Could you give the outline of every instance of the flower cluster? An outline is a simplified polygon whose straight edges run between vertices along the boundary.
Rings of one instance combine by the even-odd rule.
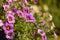
[[[17,3],[17,5],[19,5],[19,3],[20,3],[20,4],[22,8],[21,9],[17,9],[16,5],[14,4],[14,1],[16,2],[17,0],[6,0],[6,3],[3,6],[5,12],[6,22],[5,24],[3,24],[2,20],[0,20],[0,26],[4,26],[2,27],[4,31],[4,32],[7,39],[12,39],[13,40],[14,37],[15,35],[15,33],[14,33],[14,24],[15,24],[16,20],[15,20],[15,15],[18,15],[19,18],[21,18],[21,19],[26,19],[24,20],[26,23],[32,23],[35,24],[36,23],[38,27],[35,28],[37,29],[37,32],[35,31],[33,32],[33,36],[36,36],[37,33],[41,35],[42,40],[47,40],[47,37],[46,34],[42,28],[42,30],[37,28],[40,28],[40,26],[45,27],[47,31],[48,30],[48,32],[50,31],[49,29],[53,30],[53,28],[56,26],[54,25],[53,21],[51,25],[47,23],[50,22],[52,20],[52,16],[50,14],[46,14],[39,11],[39,9],[38,6],[35,6],[35,5],[32,6],[31,4],[29,5],[29,4],[27,0],[20,0],[20,2]],[[38,4],[39,0],[34,0],[34,4]],[[33,13],[35,14],[35,13],[39,15],[39,17],[38,16],[34,17]],[[9,8],[13,5],[12,9]],[[54,31],[54,35],[57,36]],[[46,18],[48,18],[48,20],[45,20]],[[28,6],[30,6],[29,8]],[[44,9],[46,9],[45,7]],[[37,20],[37,18],[39,19]],[[31,10],[33,10],[31,11]],[[33,11],[33,13],[32,12]],[[47,16],[47,15],[49,15]],[[38,21],[40,21],[38,22]],[[47,8],[48,9],[48,8]],[[9,9],[10,9],[10,10]],[[41,18],[41,19],[40,18]],[[39,24],[38,24],[39,23]],[[27,27],[27,26],[26,26]],[[50,26],[50,27],[49,27]],[[25,34],[25,33],[24,33]]]

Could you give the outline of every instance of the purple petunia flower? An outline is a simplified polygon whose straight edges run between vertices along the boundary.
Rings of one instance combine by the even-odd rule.
[[[43,40],[47,40],[46,34],[45,34],[43,30],[39,29],[38,28],[38,33],[41,35],[42,39]]]
[[[26,22],[31,22],[35,23],[36,21],[36,19],[31,15],[25,15]]]
[[[45,24],[45,22],[43,18],[41,21],[40,21],[42,26],[46,25]]]
[[[18,9],[14,8],[13,7],[12,12],[16,13],[18,11],[16,10]]]
[[[14,32],[10,31],[8,33],[7,31],[6,38],[9,39],[13,39],[14,37]]]
[[[16,14],[12,11],[8,11],[5,13],[13,15]]]
[[[21,0],[22,2],[23,3],[27,3],[27,0]]]
[[[16,12],[20,18],[23,18],[24,17],[24,13],[20,10],[16,10],[18,11]]]
[[[9,4],[4,4],[6,5],[3,5],[4,10],[6,11],[10,6]]]
[[[6,14],[6,18],[7,18],[9,23],[15,23],[15,19],[13,15],[8,14],[7,16]]]
[[[13,3],[13,0],[7,0],[5,1],[9,3],[9,4]]]
[[[38,0],[34,0],[34,4],[37,4],[38,2]]]
[[[3,26],[4,25],[1,19],[0,21],[0,26]]]
[[[25,15],[30,14],[30,9],[27,7],[23,7],[23,11]]]
[[[38,28],[38,33],[41,35],[44,33],[43,30],[39,29]]]
[[[42,40],[47,40],[47,39],[46,35],[43,35],[42,38]]]
[[[35,37],[37,33],[36,32],[35,30],[33,33]]]
[[[4,32],[9,31],[13,30],[14,26],[13,28],[13,24],[12,24],[7,23],[3,25],[3,30],[4,30],[6,31]]]

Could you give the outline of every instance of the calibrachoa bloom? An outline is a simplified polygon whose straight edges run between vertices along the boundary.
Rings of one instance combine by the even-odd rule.
[[[27,3],[27,0],[21,0],[22,2],[23,3]]]
[[[23,7],[23,11],[25,15],[30,14],[30,9],[27,7]]]
[[[13,39],[14,38],[14,34],[13,29],[13,27],[14,29],[13,24],[11,24],[7,23],[3,25],[3,29],[5,34],[6,34],[6,38],[9,39]]]
[[[9,23],[15,23],[15,17],[12,15],[8,14],[6,17]]]
[[[38,0],[34,0],[34,4],[37,4],[38,2]]]
[[[8,14],[14,15],[15,13],[12,11],[8,11],[6,12],[8,16]]]
[[[45,24],[45,22],[43,18],[40,22],[43,27]]]
[[[10,5],[13,1],[14,0],[6,0],[6,3],[7,1]]]
[[[42,38],[42,40],[47,40],[46,35],[43,35]]]
[[[13,39],[14,37],[14,32],[10,31],[6,31],[6,38],[9,39]]]
[[[42,39],[43,40],[47,40],[46,34],[45,34],[43,30],[39,29],[38,28],[38,33],[41,35]]]
[[[13,30],[14,26],[13,28],[13,24],[7,23],[3,25],[3,30],[7,30],[8,31]]]
[[[1,19],[0,21],[0,26],[3,26],[4,25]]]
[[[6,5],[3,5],[4,10],[7,11],[7,9],[11,6],[8,4],[4,4]]]
[[[24,17],[24,13],[20,10],[16,10],[18,11],[16,12],[20,18],[23,18]]]
[[[12,12],[16,13],[18,11],[16,10],[18,9],[14,8],[13,7]]]
[[[36,21],[36,19],[31,15],[25,15],[26,22],[31,22],[35,23]]]

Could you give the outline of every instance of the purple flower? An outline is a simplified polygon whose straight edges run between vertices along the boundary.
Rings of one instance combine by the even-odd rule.
[[[38,33],[41,35],[44,33],[43,30],[39,29],[38,28]]]
[[[3,26],[3,23],[1,19],[0,22],[0,26]]]
[[[7,18],[9,23],[15,23],[15,19],[13,15],[8,14],[7,16],[6,14],[6,18]]]
[[[13,24],[11,24],[7,23],[3,25],[3,29],[6,33],[6,31],[10,31],[13,30],[14,26],[13,28]]]
[[[46,27],[47,32],[51,31],[49,30],[49,26],[46,26]]]
[[[16,14],[12,11],[8,11],[5,13],[13,15]]]
[[[37,4],[38,2],[38,0],[34,0],[34,4]]]
[[[47,39],[46,35],[43,35],[42,38],[42,40],[47,40]]]
[[[8,4],[4,4],[6,5],[3,5],[4,10],[6,11],[8,9],[10,5]]]
[[[25,15],[26,22],[31,22],[35,23],[36,21],[36,19],[31,15]]]
[[[36,31],[33,32],[34,36],[36,36]]]
[[[23,18],[24,16],[23,12],[21,10],[17,10],[17,12],[16,12],[20,18]]]
[[[12,12],[16,13],[18,11],[16,10],[18,9],[14,8],[13,7]]]
[[[27,0],[22,0],[22,3],[27,3]]]
[[[6,34],[6,38],[9,39],[13,39],[14,37],[14,32],[10,31],[9,32],[5,31],[8,32]]]
[[[7,1],[10,5],[13,1],[14,0],[6,0],[6,3]]]
[[[43,18],[41,21],[40,21],[42,26],[46,25],[45,24],[45,22]]]
[[[46,34],[45,34],[43,30],[39,29],[38,28],[38,33],[41,35],[42,39],[43,40],[47,40]]]
[[[30,9],[27,7],[23,7],[23,10],[24,14],[30,14]]]

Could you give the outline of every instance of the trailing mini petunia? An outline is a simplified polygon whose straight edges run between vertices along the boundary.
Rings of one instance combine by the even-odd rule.
[[[9,3],[9,4],[13,3],[13,0],[7,0],[5,1]]]
[[[12,11],[10,10],[6,12],[7,16],[9,14],[13,15],[16,14]]]
[[[6,16],[8,22],[11,23],[15,23],[15,17],[13,15],[9,14]]]
[[[29,8],[24,6],[23,9],[23,11],[25,15],[30,14],[30,9]]]
[[[8,4],[4,4],[6,5],[3,5],[4,10],[7,11],[7,9],[11,6]]]
[[[27,0],[21,0],[22,2],[23,3],[27,3]]]
[[[44,26],[45,24],[45,20],[43,19],[40,20],[41,26]]]
[[[3,26],[4,25],[1,19],[0,21],[0,26]]]
[[[36,19],[31,15],[25,15],[25,17],[24,17],[26,20],[26,22],[31,22],[35,23],[36,21]]]
[[[41,35],[42,39],[43,40],[47,40],[46,34],[45,34],[43,30],[39,29],[38,28],[38,33]]]
[[[14,27],[13,24],[7,23],[3,25],[3,30],[8,31],[13,30]]]
[[[23,18],[24,17],[24,13],[20,10],[17,10],[16,12],[20,18]]]
[[[39,0],[34,0],[34,4],[37,4]]]
[[[6,31],[5,35],[7,39],[11,39],[12,40],[14,37],[15,36],[13,31]]]

